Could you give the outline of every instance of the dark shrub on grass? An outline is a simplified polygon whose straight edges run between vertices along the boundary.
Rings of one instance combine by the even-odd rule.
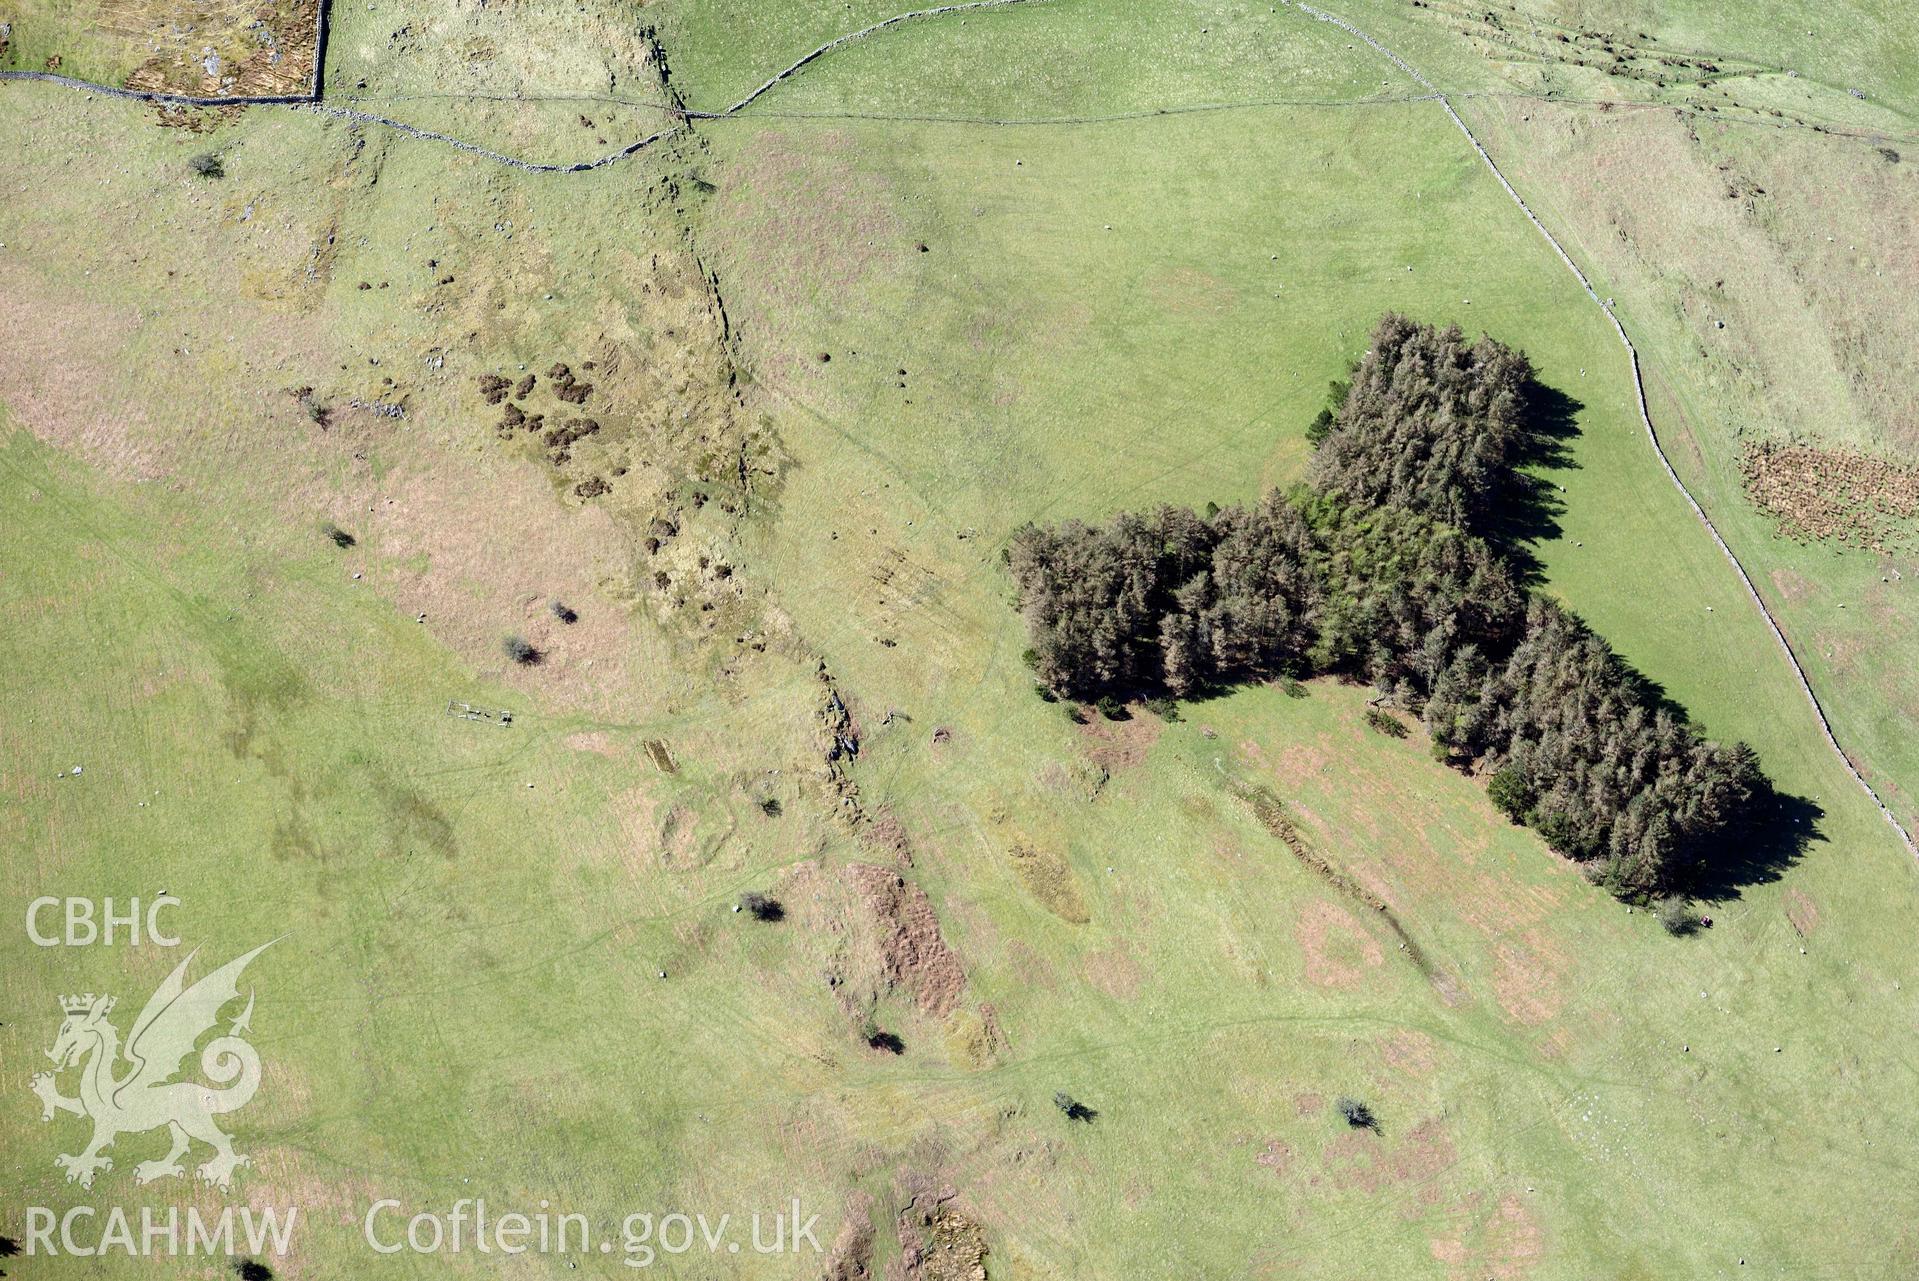
[[[905,1047],[902,1039],[896,1034],[882,1029],[873,1015],[868,1013],[861,1021],[858,1033],[861,1040],[870,1048],[884,1050],[896,1055],[903,1053]]]
[[[1365,717],[1367,725],[1377,732],[1393,738],[1405,738],[1409,734],[1406,726],[1397,718],[1377,707],[1370,707],[1366,710]]]
[[[523,637],[516,634],[507,636],[502,643],[503,652],[515,663],[525,666],[537,665],[543,658],[542,652]]]
[[[1347,1096],[1342,1096],[1335,1102],[1335,1108],[1350,1127],[1360,1129],[1379,1130],[1379,1122],[1369,1106],[1362,1102]]]
[[[1116,697],[1110,694],[1099,697],[1096,704],[1098,710],[1105,719],[1112,721],[1119,721],[1131,718],[1124,704]]]
[[[1145,700],[1144,706],[1155,715],[1168,722],[1178,722],[1181,718],[1177,704],[1171,699],[1163,697],[1154,697]]]
[[[1055,1104],[1069,1120],[1090,1123],[1098,1114],[1095,1110],[1082,1103],[1066,1092],[1060,1091],[1055,1094],[1053,1100]]]
[[[577,611],[557,600],[552,600],[550,604],[550,609],[554,617],[564,624],[571,624],[577,621],[579,616]]]
[[[218,179],[224,177],[224,169],[222,160],[217,154],[210,152],[195,154],[188,162],[190,170],[199,177],[210,179]]]
[[[321,526],[321,532],[339,548],[349,548],[355,545],[357,541],[355,536],[331,522],[323,522]]]
[[[782,920],[785,914],[783,906],[775,899],[756,891],[749,891],[741,896],[740,906],[757,920],[769,922]]]
[[[1660,898],[1655,907],[1655,914],[1661,925],[1670,936],[1681,937],[1692,932],[1695,922],[1686,899],[1676,894]]]

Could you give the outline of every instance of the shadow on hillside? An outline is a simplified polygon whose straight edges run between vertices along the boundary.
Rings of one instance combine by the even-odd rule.
[[[1515,456],[1516,471],[1501,500],[1497,516],[1485,535],[1531,587],[1539,584],[1543,569],[1532,549],[1538,543],[1557,538],[1561,532],[1559,520],[1567,505],[1552,472],[1577,468],[1568,443],[1578,435],[1577,415],[1585,405],[1566,393],[1533,379],[1527,383],[1523,433]]]
[[[1694,872],[1690,887],[1691,896],[1704,903],[1723,903],[1739,899],[1746,887],[1773,883],[1802,858],[1813,841],[1824,839],[1818,824],[1825,814],[1816,801],[1775,791],[1758,803],[1753,820],[1731,831]]]

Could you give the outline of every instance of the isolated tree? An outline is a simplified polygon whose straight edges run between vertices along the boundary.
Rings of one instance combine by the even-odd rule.
[[[1082,1103],[1066,1092],[1061,1091],[1054,1094],[1053,1099],[1055,1104],[1069,1120],[1090,1123],[1098,1114],[1095,1110]]]
[[[579,615],[575,610],[556,599],[550,602],[550,610],[554,617],[564,624],[571,624],[577,621]]]
[[[756,920],[770,922],[781,920],[785,914],[783,906],[779,901],[757,891],[748,891],[741,896],[740,903],[741,908],[753,916]]]
[[[1341,1096],[1336,1100],[1335,1109],[1351,1128],[1361,1129],[1378,1130],[1379,1124],[1377,1118],[1368,1105],[1356,1099],[1346,1096]]]
[[[190,170],[196,175],[206,179],[217,179],[225,177],[222,159],[214,152],[204,152],[192,156],[188,162]]]
[[[321,533],[340,548],[348,548],[354,546],[357,541],[355,536],[329,521],[321,524]]]
[[[504,652],[514,663],[525,666],[535,665],[542,661],[543,656],[540,650],[520,635],[513,634],[503,638],[502,647]]]

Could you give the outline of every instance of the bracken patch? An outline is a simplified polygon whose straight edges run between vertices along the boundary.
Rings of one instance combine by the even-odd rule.
[[[1781,535],[1802,541],[1829,540],[1885,553],[1892,545],[1911,542],[1911,530],[1904,524],[1919,516],[1919,469],[1857,452],[1793,444],[1763,443],[1748,447],[1741,459],[1741,473],[1751,500],[1776,521]]]

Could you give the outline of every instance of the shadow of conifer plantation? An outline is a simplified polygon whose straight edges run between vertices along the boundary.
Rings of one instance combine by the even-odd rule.
[[[1563,531],[1559,522],[1567,506],[1555,473],[1578,468],[1569,444],[1579,433],[1577,416],[1585,407],[1583,402],[1534,378],[1527,381],[1522,433],[1515,448],[1514,469],[1483,535],[1516,570],[1527,587],[1539,586],[1544,568],[1533,549],[1536,544],[1558,538]]]

